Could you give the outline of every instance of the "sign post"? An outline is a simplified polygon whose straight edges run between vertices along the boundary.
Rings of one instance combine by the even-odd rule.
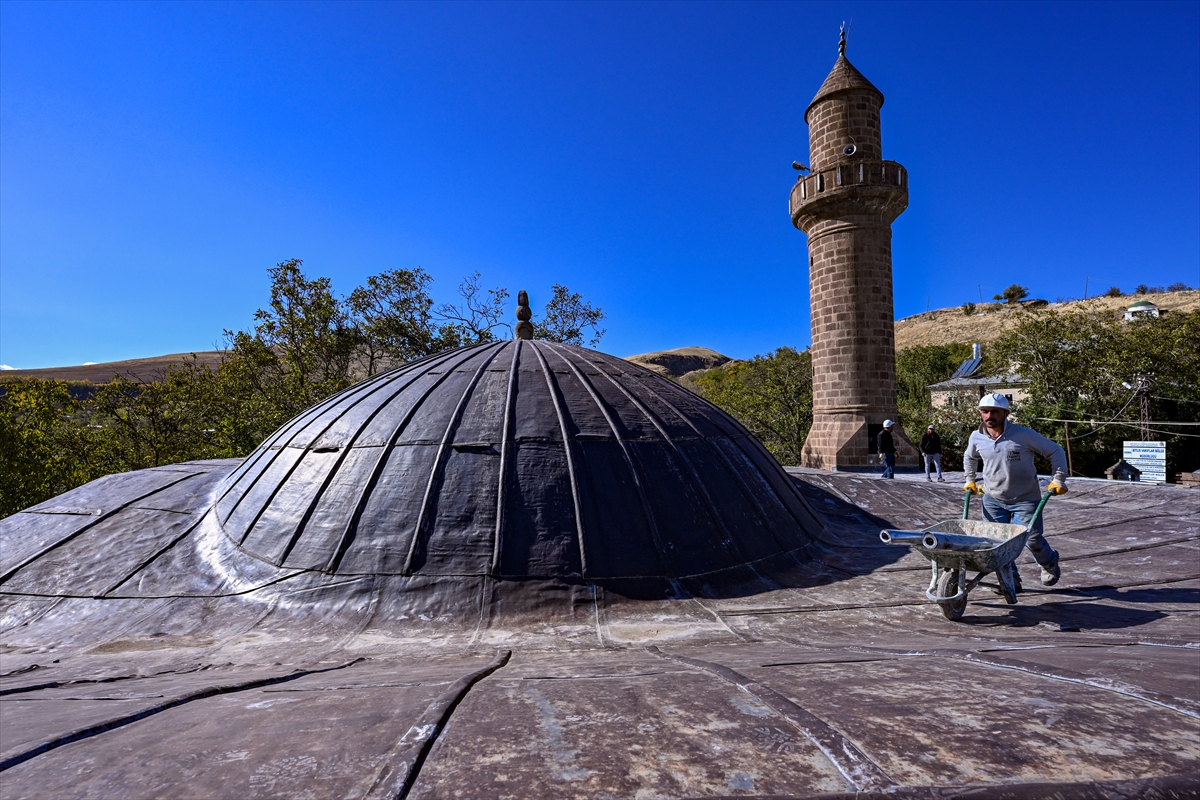
[[[1123,457],[1126,462],[1140,470],[1141,474],[1139,480],[1143,482],[1166,483],[1166,447],[1165,442],[1157,441],[1124,441],[1123,446]]]

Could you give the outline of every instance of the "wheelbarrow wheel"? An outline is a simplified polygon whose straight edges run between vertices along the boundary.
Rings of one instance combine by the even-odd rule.
[[[940,575],[937,586],[937,596],[942,597],[952,597],[958,593],[959,575],[959,570],[946,570]],[[967,598],[965,594],[963,596],[951,601],[939,602],[942,611],[947,620],[958,621],[963,616],[967,603]]]

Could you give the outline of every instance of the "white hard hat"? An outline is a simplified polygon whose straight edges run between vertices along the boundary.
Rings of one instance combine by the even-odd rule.
[[[1003,395],[994,393],[989,393],[981,397],[978,404],[978,408],[997,408],[1009,410],[1010,406],[1009,400]]]
[[[889,428],[893,426],[894,422],[890,419],[886,419],[883,423],[883,427],[885,428]]]

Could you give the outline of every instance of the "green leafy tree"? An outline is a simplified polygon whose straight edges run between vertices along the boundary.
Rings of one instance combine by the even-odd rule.
[[[232,358],[248,358],[262,374],[258,386],[289,416],[349,385],[358,337],[344,306],[333,294],[328,278],[309,279],[301,272],[302,260],[290,259],[269,270],[272,282],[269,308],[256,311],[254,333],[226,331],[232,342]]]
[[[970,345],[959,343],[941,345],[915,346],[899,350],[896,355],[897,402],[901,426],[915,446],[928,424],[937,424],[943,447],[943,463],[948,467],[955,463],[965,447],[965,437],[960,437],[955,429],[947,428],[945,414],[939,414],[932,406],[929,386],[948,379],[971,353]]]
[[[229,415],[228,387],[221,384],[221,374],[193,360],[171,367],[160,381],[140,382],[118,377],[103,386],[87,404],[86,411],[91,428],[106,430],[116,459],[124,470],[139,469],[193,460],[238,456],[242,454],[244,444],[227,436],[228,430],[221,423]]]
[[[123,469],[120,460],[115,458],[111,440],[102,429],[88,427],[84,404],[72,396],[66,383],[46,380],[25,379],[0,385],[0,517],[7,516],[29,506],[42,502],[90,480]]]
[[[349,323],[357,335],[356,346],[361,365],[367,376],[373,375],[384,365],[412,360],[443,349],[433,317],[433,301],[428,293],[432,278],[420,267],[415,270],[391,270],[367,278],[366,284],[353,290],[346,300]]]
[[[1121,457],[1121,441],[1140,438],[1135,425],[1140,415],[1138,389],[1143,379],[1149,383],[1150,420],[1191,422],[1200,420],[1200,311],[1173,313],[1126,323],[1099,312],[1034,313],[1007,332],[991,347],[995,358],[1030,381],[1028,399],[1013,410],[1022,422],[1065,445],[1066,429],[1063,423],[1050,420],[1086,420],[1088,424],[1071,424],[1071,441],[1075,473],[1096,476]],[[1192,428],[1160,426],[1151,437],[1167,442],[1168,472],[1200,468],[1200,450]],[[1126,424],[1100,424],[1112,421]]]
[[[555,284],[552,288],[552,299],[545,305],[541,319],[533,319],[535,328],[534,338],[580,346],[584,345],[585,332],[590,330],[592,335],[587,344],[595,348],[607,330],[597,327],[606,317],[601,308],[594,307],[578,293],[571,293],[565,285]]]
[[[797,352],[794,348],[782,347],[769,354],[756,356],[752,360],[729,363],[698,376],[694,382],[700,395],[724,410],[740,422],[758,438],[782,465],[799,465],[804,442],[812,425],[812,360],[810,351]]]

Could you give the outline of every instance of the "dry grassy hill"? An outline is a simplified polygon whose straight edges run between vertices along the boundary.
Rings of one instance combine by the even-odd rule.
[[[978,306],[972,315],[965,314],[961,307],[938,309],[897,320],[895,324],[896,348],[901,349],[914,346],[953,343],[991,343],[1032,309],[1021,306],[991,303]],[[161,378],[169,366],[181,363],[194,355],[200,363],[216,367],[221,361],[222,351],[205,351],[85,365],[25,370],[7,370],[0,373],[0,381],[27,377],[102,384],[119,375],[136,380],[149,381]],[[1119,296],[1118,298],[1100,297],[1043,306],[1050,312],[1073,311],[1101,311],[1119,318],[1127,307],[1137,300],[1148,299],[1168,313],[1200,310],[1200,290]],[[705,347],[691,346],[631,356],[626,359],[668,377],[679,379],[690,373],[698,374],[732,361],[729,357]]]
[[[1014,326],[1030,310],[1020,306],[994,303],[978,306],[972,315],[966,315],[961,307],[935,310],[900,319],[895,324],[896,349],[902,349],[917,345],[932,345],[956,342],[967,343],[987,343],[995,340],[1006,330]],[[1192,311],[1200,309],[1200,290],[1114,297],[1100,297],[1048,305],[1042,308],[1052,312],[1071,311],[1101,311],[1120,318],[1131,303],[1144,299],[1149,300],[1165,311]]]
[[[194,355],[199,364],[206,364],[215,369],[221,363],[222,351],[204,351],[195,353],[185,353],[101,363],[38,369],[3,370],[0,374],[0,381],[29,378],[98,384],[106,383],[119,376],[138,381],[153,381],[163,377],[168,367],[182,363]]]
[[[688,373],[710,369],[730,362],[730,358],[711,349],[696,346],[692,346],[626,357],[626,360],[651,370],[667,377],[678,378]]]

